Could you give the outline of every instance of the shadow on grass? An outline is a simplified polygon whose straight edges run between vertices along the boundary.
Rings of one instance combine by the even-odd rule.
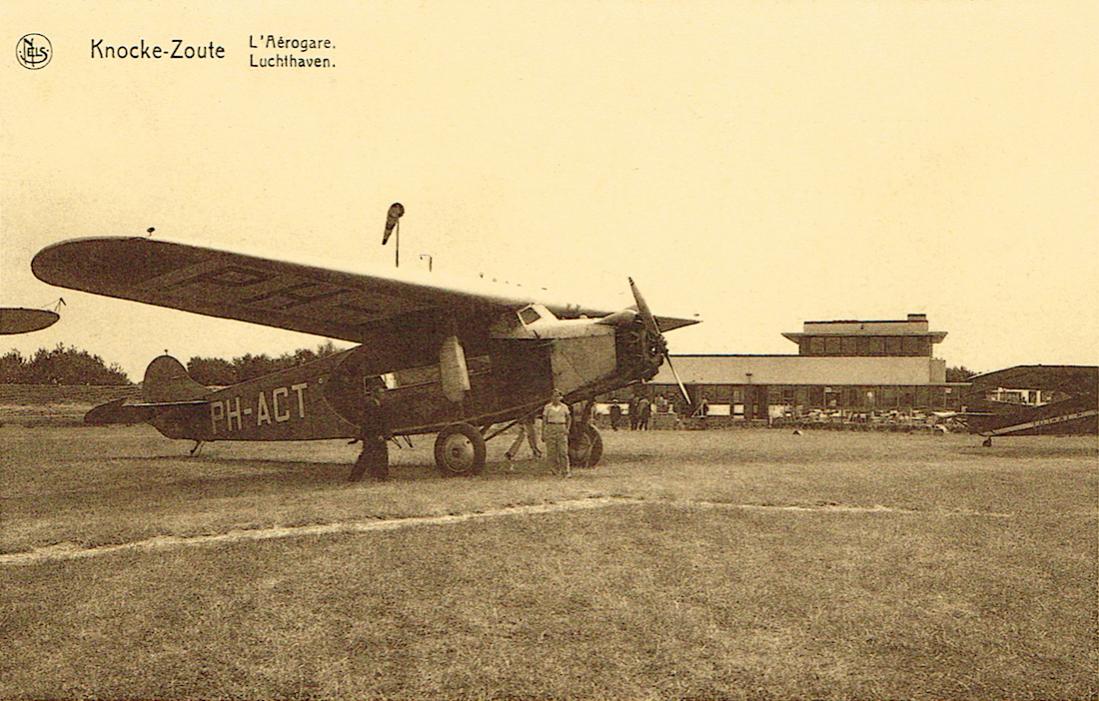
[[[182,467],[192,466],[203,473],[192,478],[174,479],[169,483],[179,484],[239,481],[257,484],[277,480],[279,484],[300,484],[319,483],[325,486],[347,482],[354,462],[348,461],[277,460],[268,458],[236,457],[221,455],[160,455],[148,457],[130,456],[111,458],[115,461],[130,463],[160,463],[177,464]],[[421,461],[407,462],[392,461],[390,465],[390,481],[414,481],[446,479],[433,464]],[[524,469],[521,463],[516,472],[506,472],[503,464],[489,463],[482,474],[474,477],[481,478],[497,476],[519,476],[540,474],[535,466]],[[364,475],[363,482],[370,482],[369,477]],[[449,477],[456,480],[465,479],[461,477]]]
[[[1094,458],[1099,456],[1099,446],[1059,445],[1047,445],[1021,444],[1010,438],[994,438],[993,447],[986,448],[978,444],[971,446],[964,446],[957,451],[961,455],[984,458],[1011,459],[1066,458]]]
[[[153,455],[119,455],[108,458],[111,463],[135,465],[134,474],[143,478],[130,486],[131,491],[156,490],[167,484],[178,487],[204,487],[207,492],[215,485],[232,488],[238,485],[257,487],[273,484],[283,487],[315,486],[325,488],[345,484],[357,484],[349,481],[353,460],[272,459],[264,457],[236,456],[217,453],[189,456],[185,450],[177,453]],[[433,462],[415,454],[390,453],[390,482],[418,482],[451,479],[459,481],[470,477],[448,477],[441,474]],[[549,470],[535,461],[520,461],[513,464],[514,472],[507,471],[507,462],[490,461],[476,479],[540,477]],[[103,463],[103,456],[89,455],[69,459],[72,464]],[[139,469],[140,465],[156,466],[155,470],[165,477],[154,484],[146,481],[151,473]],[[373,481],[365,475],[359,484],[368,484]],[[94,488],[77,491],[88,493],[100,491]],[[55,494],[74,493],[70,490],[58,490]]]

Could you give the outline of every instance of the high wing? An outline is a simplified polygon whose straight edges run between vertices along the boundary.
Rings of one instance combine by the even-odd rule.
[[[461,321],[471,317],[485,322],[504,311],[517,310],[532,303],[542,304],[561,318],[602,317],[616,311],[523,296],[523,291],[482,282],[445,282],[443,276],[393,271],[382,273],[351,272],[160,240],[123,237],[71,239],[46,247],[33,257],[32,270],[40,280],[57,286],[216,317],[227,318],[360,343],[379,330],[424,329],[448,317]],[[662,331],[697,323],[695,319],[656,317]]]
[[[57,312],[39,309],[31,309],[16,307],[2,307],[0,311],[0,335],[27,333],[44,329],[54,324],[60,318]]]

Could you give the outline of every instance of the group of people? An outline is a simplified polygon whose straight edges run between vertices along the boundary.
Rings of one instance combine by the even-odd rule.
[[[382,404],[385,388],[379,385],[369,391],[364,403],[362,420],[363,432],[363,450],[351,473],[351,481],[358,481],[368,469],[372,477],[381,480],[389,479],[387,442],[392,436]],[[551,402],[545,405],[540,413],[543,425],[542,441],[545,445],[545,458],[556,474],[570,477],[569,437],[575,421],[579,420],[582,428],[591,416],[574,417],[572,409],[563,400],[563,393],[555,389]],[[677,420],[681,411],[666,398],[658,394],[653,400],[643,395],[635,395],[629,399],[627,406],[630,430],[649,431],[653,413],[675,413]],[[524,441],[528,442],[533,458],[543,458],[535,425],[536,412],[519,419],[515,438],[504,455],[510,463],[518,456]],[[609,411],[611,429],[617,430],[623,414],[621,406],[612,402]],[[703,398],[693,414],[704,419],[709,412],[708,402]]]
[[[392,438],[382,401],[385,391],[384,387],[374,387],[368,394],[364,403],[362,420],[363,434],[360,439],[363,444],[363,449],[351,472],[350,481],[359,481],[369,469],[370,476],[383,482],[389,478],[387,441]],[[563,400],[563,393],[556,389],[551,400],[541,411],[542,425],[542,439],[546,448],[546,457],[555,474],[571,477],[568,441],[573,422],[572,410]],[[518,422],[516,436],[505,455],[509,463],[515,459],[526,439],[535,458],[543,458],[543,451],[539,448],[535,420],[536,414],[529,414]]]
[[[571,478],[571,467],[568,446],[568,441],[573,422],[572,410],[563,400],[563,394],[555,389],[552,401],[541,410],[542,426],[542,438],[546,448],[546,458],[555,473]],[[543,454],[538,445],[538,439],[535,424],[535,414],[530,414],[517,423],[518,428],[515,438],[505,454],[506,459],[510,462],[514,460],[521,449],[524,438],[528,443],[534,458],[542,458]],[[513,469],[509,464],[509,472]]]
[[[628,401],[626,412],[629,420],[630,430],[638,430],[645,431],[649,430],[653,413],[667,413],[671,405],[667,399],[660,395],[651,401],[645,396],[635,396]],[[611,403],[609,410],[610,425],[612,429],[617,431],[623,414],[621,406],[617,403]]]
[[[650,431],[653,414],[674,414],[676,419],[675,425],[678,429],[681,425],[681,418],[689,412],[693,416],[705,418],[709,412],[709,406],[705,397],[693,409],[678,399],[674,401],[658,394],[651,400],[644,395],[631,397],[627,404],[626,415],[628,415],[630,430]],[[623,410],[620,404],[612,401],[608,410],[611,429],[617,431],[622,420]]]

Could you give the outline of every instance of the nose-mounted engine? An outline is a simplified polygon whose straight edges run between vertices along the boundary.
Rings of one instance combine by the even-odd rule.
[[[617,336],[617,355],[620,367],[627,374],[648,380],[655,376],[667,352],[667,344],[662,335],[647,327],[643,320],[638,316],[627,325],[619,330]]]
[[[631,277],[629,282],[635,302],[636,310],[626,309],[604,318],[599,323],[609,324],[617,327],[616,346],[620,374],[630,378],[648,380],[655,376],[663,362],[667,362],[685,398],[690,403],[690,399],[671,362],[666,341],[655,318]]]

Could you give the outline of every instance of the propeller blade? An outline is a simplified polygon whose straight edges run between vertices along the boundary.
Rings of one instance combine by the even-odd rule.
[[[660,330],[655,318],[633,280],[631,276],[628,279],[635,302],[639,312],[647,328],[659,336]]]
[[[692,406],[692,401],[685,387],[672,363],[670,353],[664,353],[664,359],[667,363],[689,407]]]

